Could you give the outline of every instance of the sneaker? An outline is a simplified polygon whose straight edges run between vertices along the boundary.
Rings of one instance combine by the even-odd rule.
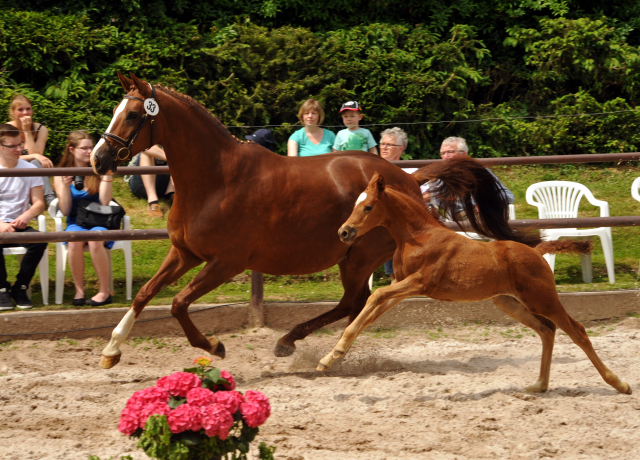
[[[11,297],[15,300],[17,308],[24,309],[32,309],[32,303],[27,294],[28,286],[24,285],[14,285],[11,291]]]
[[[13,310],[13,306],[10,295],[6,288],[2,288],[1,290],[0,288],[0,311],[9,310]]]
[[[153,204],[149,204],[148,210],[148,214],[150,217],[159,218],[163,218],[164,214],[159,205],[159,204],[155,203]]]

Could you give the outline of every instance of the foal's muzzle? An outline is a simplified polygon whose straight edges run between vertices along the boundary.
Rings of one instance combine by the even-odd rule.
[[[352,244],[355,239],[357,235],[358,231],[357,229],[350,225],[344,224],[338,231],[339,236],[342,241],[347,244]]]

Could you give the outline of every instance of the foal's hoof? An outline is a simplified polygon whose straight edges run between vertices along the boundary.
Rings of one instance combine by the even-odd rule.
[[[623,385],[626,385],[626,390],[621,392],[624,394],[632,395],[632,390],[628,383],[624,382]]]
[[[329,368],[329,366],[327,366],[321,363],[320,362],[316,368],[317,371],[323,372],[328,370]]]
[[[102,355],[100,361],[99,366],[105,369],[109,369],[113,367],[120,362],[121,354],[116,354],[118,355],[108,356]]]
[[[278,342],[275,347],[274,351],[274,355],[277,357],[286,357],[290,356],[294,353],[296,349],[296,345],[289,345]]]
[[[215,340],[215,342],[212,342],[215,339],[210,339],[210,343],[212,343],[212,348],[210,352],[213,355],[218,357],[222,359],[224,359],[226,354],[225,349],[225,348],[222,342],[216,339]]]

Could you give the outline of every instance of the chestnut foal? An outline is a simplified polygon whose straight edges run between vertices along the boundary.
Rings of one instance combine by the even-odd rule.
[[[560,251],[583,252],[591,247],[580,242],[562,242],[557,246],[546,242],[533,249],[519,242],[507,241],[482,242],[468,239],[440,225],[427,210],[419,199],[392,186],[386,186],[383,176],[375,173],[364,191],[357,200],[352,214],[339,230],[340,239],[348,244],[378,225],[386,226],[397,243],[393,264],[397,282],[374,292],[357,318],[348,326],[334,349],[320,361],[317,369],[321,371],[328,369],[332,362],[344,355],[357,336],[380,316],[406,297],[420,295],[448,301],[477,301],[491,298],[498,308],[538,333],[541,338],[543,347],[540,374],[537,382],[525,389],[530,392],[542,392],[548,389],[553,347],[557,325],[583,350],[606,382],[622,393],[631,394],[631,388],[606,367],[595,352],[583,326],[569,316],[560,302],[555,286],[553,273],[540,253]]]

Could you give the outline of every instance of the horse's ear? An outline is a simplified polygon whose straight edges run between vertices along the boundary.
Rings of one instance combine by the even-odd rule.
[[[117,75],[122,85],[126,92],[130,92],[132,85],[133,87],[133,81],[122,74],[118,71],[117,70]]]
[[[383,176],[379,174],[376,182],[377,188],[379,192],[383,192],[385,189],[385,180]]]
[[[132,73],[130,73],[133,83],[138,91],[145,99],[149,97],[151,93],[151,89],[148,83],[141,80]]]

